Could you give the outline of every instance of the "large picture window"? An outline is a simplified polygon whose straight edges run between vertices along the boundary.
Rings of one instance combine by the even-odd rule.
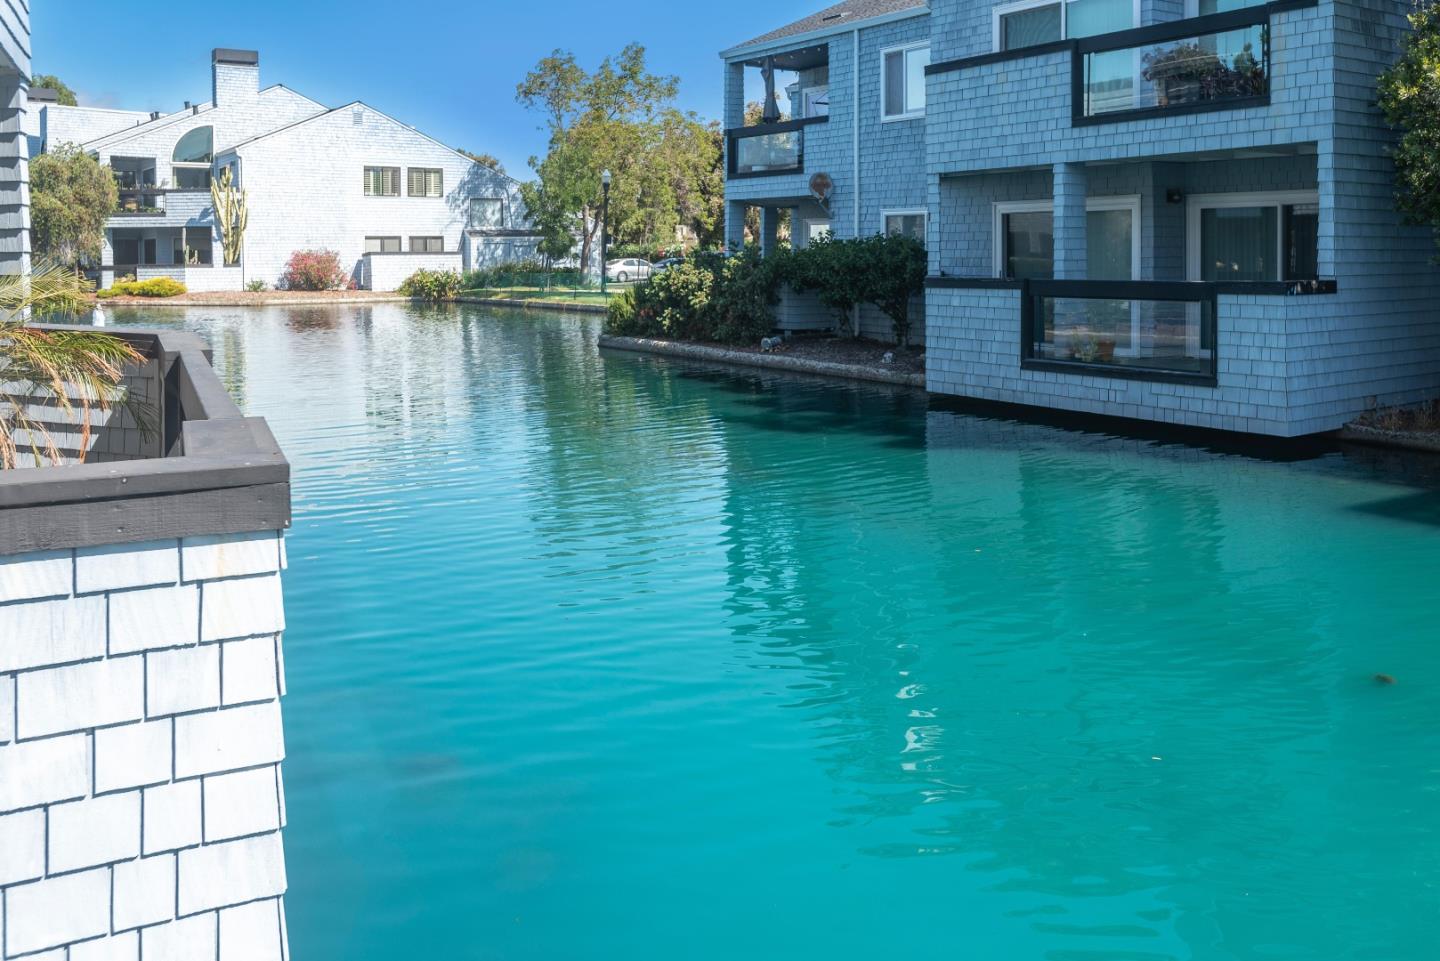
[[[416,197],[439,198],[443,196],[443,170],[438,168],[408,168],[408,196]]]
[[[400,191],[401,167],[366,166],[364,170],[364,196],[399,197]]]
[[[1139,24],[1138,0],[1022,0],[995,8],[993,26],[994,49],[998,51],[1016,49],[1074,38],[1092,36],[1129,29]]]
[[[1203,195],[1190,197],[1187,213],[1188,276],[1193,281],[1272,281],[1309,280],[1318,278],[1318,237],[1319,217],[1318,196],[1314,191],[1270,194]]]
[[[493,229],[503,227],[503,203],[501,198],[470,198],[469,225],[471,229]]]
[[[882,119],[887,120],[900,120],[923,116],[925,109],[925,68],[930,62],[930,49],[927,42],[886,49],[882,53]]]
[[[927,212],[922,210],[883,211],[883,232],[887,235],[899,235],[912,237],[923,245],[926,241],[926,224]]]

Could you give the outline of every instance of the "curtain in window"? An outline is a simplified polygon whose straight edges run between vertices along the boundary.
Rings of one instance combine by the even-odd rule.
[[[1057,4],[1024,10],[1005,15],[1001,19],[1002,49],[1014,49],[1061,40],[1061,6]]]
[[[885,100],[884,111],[886,116],[896,116],[905,113],[905,84],[906,70],[903,52],[897,51],[886,55],[885,68]]]
[[[1276,261],[1277,235],[1277,208],[1272,206],[1207,208],[1201,211],[1201,279],[1207,281],[1272,281],[1280,278]]]
[[[1005,243],[1005,276],[1014,279],[1045,279],[1053,277],[1053,213],[1048,211],[1018,212],[1004,215]]]

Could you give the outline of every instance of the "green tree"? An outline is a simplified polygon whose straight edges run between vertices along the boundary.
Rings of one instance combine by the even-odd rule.
[[[486,153],[477,153],[460,148],[456,148],[456,152],[482,165],[490,168],[501,174],[507,174],[504,165],[493,155]]]
[[[101,255],[105,224],[118,205],[118,189],[113,173],[75,145],[64,144],[30,162],[32,247],[36,255],[68,266],[97,261]]]
[[[1402,133],[1393,153],[1397,185],[1396,204],[1408,223],[1429,225],[1436,230],[1436,241],[1440,243],[1440,3],[1435,0],[1419,0],[1408,18],[1414,31],[1404,40],[1399,60],[1379,77],[1378,100],[1387,121]]]
[[[32,76],[30,89],[46,88],[55,90],[58,96],[58,104],[68,106],[78,106],[78,100],[73,90],[55,75],[37,74]]]
[[[646,67],[644,47],[631,43],[617,57],[607,58],[591,73],[582,68],[571,53],[558,50],[540,61],[517,87],[517,101],[542,115],[549,135],[548,155],[530,160],[539,181],[524,194],[530,213],[544,228],[579,237],[581,263],[588,264],[599,233],[602,198],[601,172],[612,171],[608,229],[617,241],[650,242],[673,241],[675,226],[684,223],[699,232],[713,233],[723,204],[723,182],[719,170],[718,137],[700,120],[671,106],[678,91],[678,78],[651,74]]]

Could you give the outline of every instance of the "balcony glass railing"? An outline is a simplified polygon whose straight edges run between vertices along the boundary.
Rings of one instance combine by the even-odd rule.
[[[158,214],[164,212],[165,202],[165,191],[152,186],[129,187],[122,185],[119,190],[117,213],[130,214]]]
[[[1029,281],[1022,308],[1024,362],[1031,367],[1082,367],[1113,376],[1211,380],[1215,377],[1215,291],[1212,285],[1176,283],[1081,281]]]
[[[825,122],[827,117],[819,116],[799,120],[731,129],[727,133],[730,177],[744,177],[796,172],[803,171],[805,127]]]
[[[1079,40],[1076,51],[1076,120],[1119,119],[1115,114],[1160,113],[1232,108],[1250,102],[1262,102],[1269,94],[1268,14],[1263,6]]]

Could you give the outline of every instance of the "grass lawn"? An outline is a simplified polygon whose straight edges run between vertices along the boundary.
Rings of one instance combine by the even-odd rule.
[[[463,291],[461,296],[493,299],[519,299],[561,303],[580,303],[602,305],[625,288],[619,285],[611,285],[604,295],[597,289],[518,287],[488,288]]]

